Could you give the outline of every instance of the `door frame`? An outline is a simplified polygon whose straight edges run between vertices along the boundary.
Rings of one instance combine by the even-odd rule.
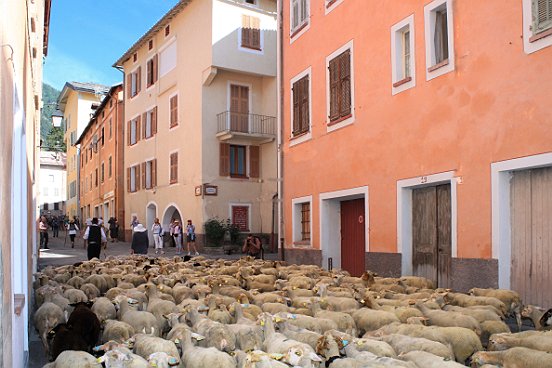
[[[438,185],[443,184],[450,184],[451,188],[451,258],[457,258],[457,184],[461,181],[461,177],[455,177],[455,171],[449,171],[445,172],[401,180],[397,180],[397,253],[401,253],[402,275],[412,275],[413,271],[413,260],[412,219],[412,193],[413,189]]]
[[[510,183],[512,176],[512,171],[517,171],[552,166],[552,152],[491,163],[492,226],[492,258],[498,260],[498,279],[499,288],[510,289],[511,265],[511,248]]]
[[[320,247],[322,254],[322,267],[327,268],[329,258],[332,258],[334,268],[341,268],[341,235],[340,202],[342,201],[363,198],[365,202],[364,214],[365,236],[365,253],[370,251],[369,242],[369,191],[368,186],[364,186],[349,189],[322,193],[319,194],[319,206],[320,210],[319,215]]]

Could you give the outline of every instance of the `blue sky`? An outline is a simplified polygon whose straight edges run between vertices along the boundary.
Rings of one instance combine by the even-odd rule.
[[[127,49],[165,14],[179,0],[52,0],[52,6],[48,54],[45,60],[44,69],[44,81],[60,91],[66,81],[92,82],[109,85],[122,81],[122,73],[111,66]]]

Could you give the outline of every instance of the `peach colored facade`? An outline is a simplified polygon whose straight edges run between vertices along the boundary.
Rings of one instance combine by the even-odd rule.
[[[344,0],[335,2],[328,9],[324,0],[307,0],[309,17],[295,33],[290,27],[290,0],[283,2],[283,79],[282,139],[283,149],[283,213],[286,260],[326,264],[331,257],[335,267],[341,266],[339,204],[347,199],[363,198],[365,205],[364,223],[366,267],[385,275],[412,274],[412,190],[445,182],[451,186],[452,265],[450,287],[463,288],[468,284],[510,287],[510,277],[508,202],[502,198],[509,190],[501,176],[513,170],[552,165],[548,158],[552,153],[552,119],[549,88],[551,84],[552,36],[544,36],[535,42],[544,42],[535,50],[527,49],[521,36],[531,32],[524,18],[532,2],[512,0],[501,2],[501,11],[496,11],[498,2],[432,1],[406,1],[382,2]],[[328,61],[346,49],[351,51],[351,115],[343,122],[331,123],[329,117]],[[310,77],[310,120],[308,132],[293,137],[293,82],[307,73]],[[448,60],[437,66],[431,27],[436,9],[448,10]],[[406,25],[410,27],[410,80],[397,76],[393,68],[397,42],[395,31]],[[311,242],[300,242],[301,218],[297,216],[297,205],[310,202]],[[526,157],[524,162],[509,161]]]
[[[81,151],[79,163],[80,167],[80,217],[84,219],[95,217],[102,217],[106,223],[110,217],[124,219],[124,207],[123,162],[124,156],[123,133],[123,88],[121,83],[111,87],[76,143],[80,145]],[[120,223],[122,230],[125,224]]]

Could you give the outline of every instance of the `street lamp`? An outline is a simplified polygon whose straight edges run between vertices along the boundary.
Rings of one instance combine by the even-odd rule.
[[[63,115],[60,110],[55,110],[53,114],[51,115],[53,127],[58,128],[60,128],[62,123],[63,117]]]

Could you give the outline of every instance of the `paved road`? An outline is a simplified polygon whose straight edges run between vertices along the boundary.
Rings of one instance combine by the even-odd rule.
[[[60,232],[61,238],[50,238],[49,245],[49,249],[41,249],[40,252],[38,266],[39,270],[50,265],[58,266],[65,265],[87,260],[87,253],[83,246],[83,242],[82,238],[77,238],[75,242],[75,248],[71,247],[69,236],[65,240],[65,232]],[[29,340],[29,344],[30,354],[28,368],[39,368],[47,363],[42,345],[35,329],[31,317],[31,324]],[[102,251],[101,258],[111,255],[117,256],[130,254],[130,243],[124,242],[109,242],[106,251]],[[227,255],[223,253],[218,249],[211,249],[203,256],[210,258],[238,259],[243,255],[235,254]],[[165,254],[161,255],[155,255],[153,248],[149,248],[148,252],[150,256],[157,257],[174,257],[176,254],[176,247],[164,248]],[[277,260],[279,256],[275,253],[269,253],[265,255],[265,259]],[[34,297],[32,299],[34,303]]]

